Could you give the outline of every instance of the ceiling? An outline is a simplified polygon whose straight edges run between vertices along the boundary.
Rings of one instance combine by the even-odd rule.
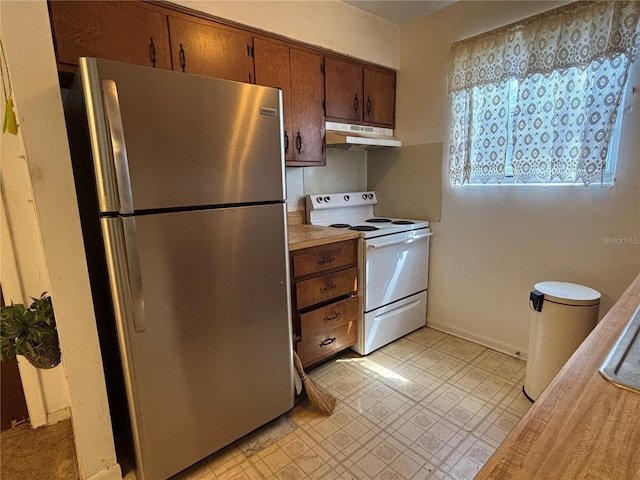
[[[385,19],[400,26],[417,18],[433,12],[446,6],[452,4],[456,0],[375,0],[371,1],[367,0],[341,0],[345,3]]]

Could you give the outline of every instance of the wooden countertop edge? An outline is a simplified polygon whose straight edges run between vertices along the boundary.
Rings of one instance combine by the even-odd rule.
[[[294,224],[288,226],[288,231],[289,251],[293,251],[297,250],[341,241],[354,239],[359,237],[359,233],[357,232],[334,228],[303,224]]]
[[[512,479],[567,480],[604,478],[611,480],[638,478],[640,470],[640,450],[637,445],[640,434],[640,394],[616,386],[602,377],[598,370],[640,303],[640,275],[638,275],[625,292],[571,358],[480,471],[474,479]]]

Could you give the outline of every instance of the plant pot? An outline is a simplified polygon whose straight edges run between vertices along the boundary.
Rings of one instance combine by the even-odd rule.
[[[61,360],[61,354],[58,343],[55,343],[50,345],[35,347],[33,352],[27,352],[23,355],[34,367],[42,369],[49,369],[53,368],[59,364]]]

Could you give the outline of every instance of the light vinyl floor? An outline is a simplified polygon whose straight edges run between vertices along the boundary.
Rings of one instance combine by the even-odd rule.
[[[231,479],[236,480],[271,479],[294,480],[300,479],[331,480],[472,479],[531,405],[521,392],[524,376],[525,362],[468,341],[425,327],[363,358],[349,351],[311,371],[309,377],[318,385],[338,399],[336,410],[329,418],[315,413],[305,400],[285,415],[175,476],[171,480],[200,480]]]

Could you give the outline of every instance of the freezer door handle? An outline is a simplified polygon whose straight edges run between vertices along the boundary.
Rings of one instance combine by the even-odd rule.
[[[131,217],[112,217],[102,219],[103,235],[112,293],[117,320],[122,331],[126,331],[126,324],[132,321],[135,333],[145,332],[145,308],[142,287],[142,281],[135,218]]]
[[[102,81],[105,110],[109,128],[113,159],[116,174],[117,190],[120,202],[120,214],[132,214],[134,211],[128,160],[122,119],[116,82],[107,78]]]
[[[427,238],[433,235],[433,233],[429,233],[417,235],[408,239],[403,238],[399,240],[391,241],[380,243],[375,244],[371,243],[367,245],[367,248],[372,249],[381,248],[394,245],[401,244],[410,243]]]

